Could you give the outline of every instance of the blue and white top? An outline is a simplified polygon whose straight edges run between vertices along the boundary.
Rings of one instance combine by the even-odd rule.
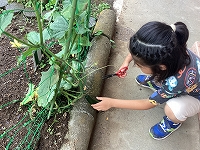
[[[174,97],[180,96],[183,95],[189,95],[194,97],[200,100],[200,58],[193,53],[192,51],[188,50],[188,53],[191,59],[191,63],[180,70],[179,71],[176,75],[168,77],[168,78],[164,80],[161,84],[161,88],[153,93],[150,97],[150,102],[152,102],[154,104],[161,104],[165,102]]]

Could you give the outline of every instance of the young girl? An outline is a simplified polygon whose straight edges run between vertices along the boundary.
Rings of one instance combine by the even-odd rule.
[[[164,116],[162,121],[151,127],[149,131],[151,136],[155,139],[163,139],[170,135],[173,131],[177,130],[186,119],[200,112],[200,59],[194,53],[187,49],[186,43],[188,39],[189,35],[188,29],[184,23],[180,22],[170,25],[170,26],[164,23],[153,21],[155,22],[150,22],[142,26],[130,39],[129,50],[130,48],[130,53],[125,59],[120,69],[128,67],[130,62],[134,61],[135,65],[146,75],[138,75],[135,81],[142,86],[150,88],[154,90],[154,93],[148,99],[136,100],[125,100],[103,97],[97,97],[101,102],[92,105],[93,108],[99,111],[106,111],[112,107],[139,110],[144,110],[149,109],[166,102],[164,110],[166,116]],[[126,73],[121,76],[121,78],[126,77]]]

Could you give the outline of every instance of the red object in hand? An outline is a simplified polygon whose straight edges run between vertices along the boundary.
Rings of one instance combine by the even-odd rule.
[[[128,67],[124,67],[121,69],[117,71],[119,72],[116,73],[118,77],[120,77],[124,75],[125,74],[126,74],[127,69],[128,71]]]
[[[128,69],[128,67],[125,67],[121,68],[121,69],[116,72],[118,73],[113,74],[111,74],[104,76],[103,80],[104,79],[105,79],[115,76],[121,77],[122,76],[125,74],[126,74],[126,72]]]

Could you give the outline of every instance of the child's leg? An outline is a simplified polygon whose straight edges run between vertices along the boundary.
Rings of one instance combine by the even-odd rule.
[[[166,104],[165,107],[165,111],[166,117],[167,115],[169,119],[175,123],[182,123],[183,121],[178,120],[174,114],[171,108]]]
[[[165,110],[166,116],[163,117],[163,120],[152,127],[151,127],[150,131],[150,135],[155,139],[163,139],[167,137],[174,131],[178,129],[181,125],[181,123],[187,119],[187,117],[191,117],[200,112],[200,101],[197,99],[187,95],[178,97],[168,100],[166,106],[165,105]]]
[[[188,118],[186,117],[191,117],[195,115],[200,112],[200,100],[197,99],[191,96],[187,95],[183,96],[182,96],[168,100],[165,107],[165,113],[173,122],[178,123],[185,121]]]

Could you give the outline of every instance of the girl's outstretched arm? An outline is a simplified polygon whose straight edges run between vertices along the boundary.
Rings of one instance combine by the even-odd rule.
[[[154,107],[157,105],[153,105],[148,99],[136,100],[127,100],[117,99],[105,97],[98,97],[96,98],[102,101],[96,104],[91,105],[93,108],[99,111],[105,111],[113,107],[116,108],[121,108],[137,110],[146,110]]]
[[[120,68],[118,69],[120,70],[125,67],[128,67],[130,62],[133,60],[131,53],[129,53],[124,60]]]

